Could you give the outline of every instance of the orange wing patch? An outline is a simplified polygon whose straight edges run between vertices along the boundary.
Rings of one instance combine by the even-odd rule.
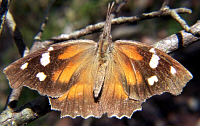
[[[72,87],[71,87],[69,91],[59,98],[57,98],[61,101],[65,99],[66,97],[69,100],[77,98],[82,95],[83,95],[83,92],[88,92],[86,91],[90,92],[91,95],[92,93],[92,91],[88,91],[88,88],[88,87],[92,86],[93,87],[94,80],[90,80],[92,79],[90,75],[91,73],[91,69],[85,69],[89,67],[84,68],[84,66],[81,72],[80,70],[80,75],[79,79],[76,80],[76,84],[75,82]],[[84,89],[84,86],[87,87],[87,88]]]
[[[128,57],[127,57],[119,51],[116,50],[117,52],[116,56],[118,60],[117,60],[123,69],[124,72],[127,80],[127,83],[132,85],[136,84],[136,80],[133,68],[130,61]]]
[[[68,92],[64,94],[60,97],[58,99],[59,101],[63,101],[67,99],[67,100],[78,99],[79,99],[79,97],[83,96],[83,90],[84,84],[82,83],[78,83],[74,85],[73,85]]]
[[[68,60],[70,60],[66,67],[65,69],[64,67],[64,70],[61,69],[57,71],[53,74],[52,80],[55,81],[57,81],[58,78],[58,82],[64,83],[68,83],[71,77],[75,71],[85,60],[84,55],[86,54],[83,52],[81,53],[80,53],[70,59]]]
[[[115,94],[114,92],[114,98],[119,99],[124,99],[124,100],[128,98],[128,96],[124,91],[124,89],[122,85],[118,80],[117,83],[116,81],[114,85],[113,83],[114,87],[113,86],[114,90]]]
[[[110,63],[113,64],[112,66],[112,73],[110,73],[110,82],[108,82],[108,84],[114,86],[109,88],[109,89],[113,89],[114,97],[116,100],[117,101],[124,100],[128,99],[128,95],[126,94],[122,85],[122,82],[120,78],[121,78],[120,73],[117,69],[116,64],[115,66],[114,63]]]
[[[115,46],[115,48],[119,49],[119,50],[125,54],[127,56],[132,59],[138,60],[142,60],[143,58],[137,51],[137,47],[131,45],[123,44],[116,43]]]
[[[136,72],[135,76],[136,75],[137,84],[142,84],[143,80],[142,76],[140,72],[136,70],[135,72]]]
[[[72,45],[66,48],[62,54],[58,56],[58,59],[66,59],[74,56],[82,51],[88,49],[86,48],[82,47],[86,45],[78,44],[80,45],[75,44],[77,45]]]

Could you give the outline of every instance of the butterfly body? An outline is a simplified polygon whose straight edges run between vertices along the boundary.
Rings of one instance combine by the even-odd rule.
[[[12,88],[17,88],[21,86],[26,86],[37,91],[42,95],[48,95],[52,110],[61,110],[61,117],[69,116],[73,118],[80,116],[87,118],[91,116],[100,117],[105,113],[110,117],[115,116],[121,119],[123,116],[130,117],[134,111],[141,108],[141,103],[153,95],[168,92],[178,96],[186,84],[192,77],[191,73],[175,60],[163,52],[151,46],[134,41],[126,40],[118,40],[112,43],[112,38],[110,34],[112,17],[111,19],[110,13],[111,9],[109,9],[103,33],[100,37],[99,43],[92,40],[72,40],[52,45],[51,46],[32,53],[16,61],[3,70],[5,74],[6,74]]]

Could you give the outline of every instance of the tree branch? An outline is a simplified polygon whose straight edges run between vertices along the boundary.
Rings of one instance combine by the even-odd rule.
[[[0,115],[0,124],[1,126],[6,125],[23,125],[40,117],[51,111],[51,106],[49,105],[49,101],[47,97],[43,96],[41,96],[31,101],[20,107],[15,109],[9,108],[3,111]]]
[[[165,38],[162,40],[158,42],[153,45],[154,47],[159,49],[166,53],[170,53],[176,50],[187,46],[188,45],[189,45],[199,40],[200,40],[200,37],[195,36],[191,33],[189,33],[184,30],[181,31],[166,38]],[[196,31],[194,32],[199,32],[200,30],[200,21],[196,21],[198,22],[194,24],[191,28],[191,30]]]

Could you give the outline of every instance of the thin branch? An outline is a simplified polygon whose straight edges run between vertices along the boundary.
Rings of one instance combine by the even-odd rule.
[[[185,20],[181,18],[179,14],[176,14],[178,13],[172,10],[171,12],[171,16],[180,24],[185,31],[191,33],[196,36],[200,37],[200,32],[199,31],[197,32],[193,30],[192,29],[186,22]]]
[[[6,17],[6,23],[8,26],[9,30],[12,34],[13,39],[16,45],[21,56],[22,57],[23,57],[25,52],[27,54],[29,51],[28,47],[26,46],[23,40],[22,34],[21,33],[17,27],[16,23],[15,22],[11,13],[9,12],[11,11],[8,11]]]
[[[3,29],[4,21],[5,23],[6,14],[8,10],[9,5],[11,0],[4,0],[0,2],[0,35]]]
[[[173,9],[171,12],[171,15],[182,27],[188,32],[190,28],[185,21],[185,20],[182,19],[179,14],[177,14]]]
[[[54,37],[48,40],[44,41],[44,42],[48,41],[49,42],[55,43],[72,39],[77,39],[79,37],[90,34],[96,32],[100,30],[104,27],[104,22],[101,22],[96,24],[87,26],[85,29],[80,29],[82,30],[75,31],[69,34],[61,34],[60,36]],[[149,13],[145,13],[137,16],[127,17],[122,17],[114,18],[112,21],[112,25],[117,25],[126,23],[130,23],[137,22],[143,20],[149,19],[162,16],[169,16],[172,14],[167,10],[161,10],[157,11]],[[186,8],[178,8],[176,9],[171,9],[180,14],[185,13],[191,14],[191,10]]]
[[[47,8],[46,8],[43,20],[39,28],[38,32],[34,38],[34,42],[39,41],[41,41],[42,33],[43,35],[44,28],[48,20],[49,13],[53,4],[54,4],[56,0],[51,0],[48,4]]]
[[[171,0],[164,0],[164,1],[162,5],[161,9],[164,8],[165,8],[169,5],[170,1]]]

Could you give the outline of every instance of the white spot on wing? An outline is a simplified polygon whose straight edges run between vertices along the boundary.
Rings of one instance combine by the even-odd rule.
[[[19,68],[23,70],[27,68],[28,64],[28,62],[25,63]]]
[[[156,75],[149,77],[148,80],[148,84],[150,85],[154,85],[154,82],[158,82],[158,79]]]
[[[159,63],[160,58],[158,58],[160,57],[155,54],[153,54],[149,63],[150,67],[152,68],[156,68]]]
[[[40,62],[44,67],[50,63],[50,54],[49,56],[50,53],[48,51],[47,53],[43,53],[42,55],[42,59],[41,57]]]
[[[53,49],[53,47],[49,47],[48,51],[52,51]]]
[[[37,73],[36,77],[39,78],[40,81],[44,81],[46,78],[48,76],[43,73],[45,72],[41,72]]]
[[[154,48],[152,48],[148,51],[155,54],[156,52]]]
[[[170,68],[170,72],[173,74],[177,73],[176,72],[176,69],[175,68],[171,66]]]

